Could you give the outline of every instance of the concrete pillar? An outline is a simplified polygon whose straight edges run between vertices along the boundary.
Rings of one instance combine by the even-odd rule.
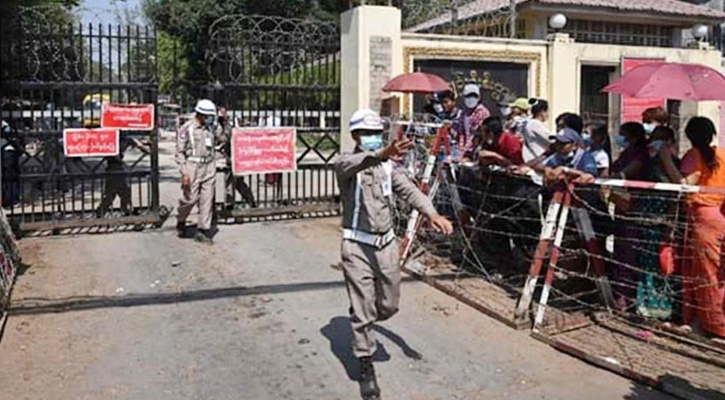
[[[579,106],[580,70],[579,63],[576,54],[571,45],[574,41],[568,34],[562,33],[557,33],[548,36],[549,44],[548,58],[549,68],[549,86],[548,99],[550,103],[550,117],[549,124],[551,129],[555,128],[555,117],[565,112],[579,113]]]
[[[348,151],[354,147],[348,126],[350,117],[358,108],[371,108],[379,112],[383,97],[382,86],[391,78],[402,72],[401,15],[399,8],[382,6],[359,6],[344,12],[341,17],[341,151]]]

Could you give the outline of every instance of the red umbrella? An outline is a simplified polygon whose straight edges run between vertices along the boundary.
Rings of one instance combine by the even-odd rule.
[[[449,83],[442,78],[436,75],[418,72],[399,75],[392,79],[381,89],[386,92],[392,92],[413,93],[426,94],[449,90],[451,89]]]
[[[626,95],[638,98],[659,98],[675,100],[697,101],[718,100],[725,100],[725,77],[718,71],[704,65],[657,62],[644,64],[629,71],[620,78],[606,87],[601,91]]]

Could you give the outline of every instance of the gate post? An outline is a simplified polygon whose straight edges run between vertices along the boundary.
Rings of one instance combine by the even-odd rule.
[[[382,6],[359,6],[342,13],[341,19],[341,151],[352,150],[353,144],[348,127],[348,122],[354,111],[360,108],[370,108],[379,112],[383,96],[382,87],[392,76],[402,73],[401,14],[399,8]]]

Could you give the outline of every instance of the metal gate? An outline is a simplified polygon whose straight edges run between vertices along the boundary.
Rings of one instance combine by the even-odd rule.
[[[228,167],[221,167],[218,179],[217,202],[218,215],[222,218],[262,218],[281,215],[301,216],[337,213],[339,199],[335,177],[330,160],[339,152],[340,118],[340,33],[336,24],[328,21],[295,19],[267,16],[246,16],[234,15],[221,18],[209,26],[206,56],[207,78],[203,81],[179,81],[175,86],[176,96],[187,97],[188,105],[200,97],[212,98],[219,107],[225,107],[235,127],[266,126],[297,127],[297,171],[279,174],[251,175],[234,178],[229,175]],[[240,192],[247,192],[246,199]]]
[[[148,27],[81,24],[61,20],[55,8],[21,9],[18,15],[5,15],[0,24],[0,116],[2,120],[2,160],[3,204],[12,220],[23,230],[43,230],[94,226],[156,224],[160,219],[157,132],[121,132],[119,157],[93,158],[66,158],[63,149],[63,129],[75,127],[94,127],[99,125],[101,105],[105,102],[122,103],[157,103],[156,39],[153,30]]]

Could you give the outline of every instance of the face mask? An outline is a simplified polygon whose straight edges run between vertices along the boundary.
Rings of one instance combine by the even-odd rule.
[[[366,135],[360,136],[360,146],[363,150],[368,151],[374,151],[379,149],[383,147],[383,134],[375,134],[373,135]]]
[[[216,117],[210,116],[206,116],[204,121],[204,125],[208,128],[213,128],[216,124]]]
[[[665,142],[661,140],[655,140],[651,142],[650,142],[648,146],[648,150],[649,154],[652,158],[656,157],[660,150],[665,146]]]
[[[643,124],[644,129],[647,134],[650,134],[656,129],[657,125],[652,123],[647,123]]]
[[[476,97],[472,96],[470,97],[466,97],[464,101],[465,104],[467,108],[475,108],[479,103],[479,99]]]
[[[615,140],[617,145],[620,147],[618,148],[624,149],[626,148],[628,144],[627,140],[624,136],[620,135],[618,135]]]
[[[510,115],[512,111],[510,107],[504,107],[499,109],[503,117],[507,117]]]
[[[439,114],[443,113],[444,109],[442,105],[437,103],[432,105],[435,112]]]
[[[588,147],[590,147],[593,143],[593,139],[592,139],[590,134],[586,133],[585,132],[582,136],[583,141],[585,146]]]

